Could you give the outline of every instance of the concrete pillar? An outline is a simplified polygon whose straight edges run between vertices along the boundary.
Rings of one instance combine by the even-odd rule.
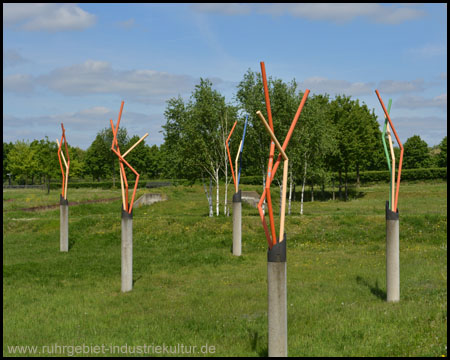
[[[268,277],[268,353],[269,357],[287,357],[288,353],[287,338],[287,289],[286,266],[286,236],[284,233],[284,241],[273,246],[271,250],[268,250],[267,275]]]
[[[69,209],[68,200],[63,198],[63,197],[60,193],[60,251],[63,252],[68,252],[69,248],[68,235],[68,215]]]
[[[386,202],[386,284],[387,302],[398,302],[400,299],[400,272],[399,249],[399,217],[398,208],[396,213],[389,209],[388,202]]]
[[[241,189],[235,194],[233,196],[233,201],[232,199],[233,207],[233,255],[237,256],[241,256],[242,250],[241,240],[242,224],[241,218],[242,208],[241,193]]]
[[[122,209],[121,228],[121,291],[124,292],[131,291],[133,282],[132,266],[133,254],[132,243],[133,245],[132,236],[132,230],[133,226],[132,221],[132,211],[130,215],[127,211]]]

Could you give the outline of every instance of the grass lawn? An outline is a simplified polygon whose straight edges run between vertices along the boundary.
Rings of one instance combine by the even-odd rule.
[[[133,209],[133,290],[127,294],[120,291],[120,273],[121,209],[120,190],[68,189],[69,201],[81,203],[69,207],[69,253],[59,252],[59,207],[26,212],[24,208],[59,204],[59,192],[30,189],[3,190],[3,356],[68,356],[267,356],[267,245],[257,209],[244,203],[242,207],[242,257],[232,256],[232,216],[224,217],[221,203],[219,217],[208,218],[208,205],[202,185],[153,188],[153,193],[165,193],[169,200]],[[385,202],[388,198],[389,184],[377,184],[359,188],[358,195],[348,201],[317,201],[304,203],[304,215],[299,216],[300,202],[293,202],[291,215],[286,216],[287,250],[288,354],[292,356],[447,356],[447,183],[443,182],[401,183],[399,199],[400,227],[400,303],[386,303],[385,254],[386,227]],[[278,189],[273,186],[274,213],[278,211]],[[261,187],[244,185],[241,189],[261,191]],[[117,199],[103,202],[82,203],[94,199]],[[136,198],[149,190],[139,189]],[[228,187],[230,203],[232,186]]]

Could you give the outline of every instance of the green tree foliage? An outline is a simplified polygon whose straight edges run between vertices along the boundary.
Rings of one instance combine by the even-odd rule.
[[[8,152],[7,159],[7,171],[12,174],[13,177],[22,184],[28,184],[30,179],[31,179],[33,183],[33,177],[37,174],[39,165],[36,154],[37,149],[31,147],[29,142],[19,140],[14,143],[14,147]]]
[[[85,156],[85,161],[86,171],[88,175],[92,176],[93,180],[101,181],[100,180],[111,176],[115,185],[116,176],[119,175],[118,159],[116,154],[111,149],[113,137],[112,130],[110,127],[100,131],[93,142],[87,150]],[[120,150],[123,155],[124,149],[128,143],[128,139],[127,130],[124,128],[119,128],[117,137]]]
[[[440,152],[438,156],[438,166],[441,167],[447,167],[447,136],[445,136],[439,145]]]
[[[406,140],[406,142],[402,145],[404,146],[403,163],[403,168],[408,169],[426,168],[430,166],[431,160],[429,152],[427,143],[423,140],[418,135],[414,135]]]
[[[14,144],[12,142],[8,143],[3,142],[3,151],[2,155],[3,161],[3,166],[2,171],[3,177],[3,181],[8,180],[9,182],[8,169],[7,171],[8,166],[8,162],[7,157],[10,150],[14,148]]]
[[[35,153],[35,160],[37,160],[37,167],[36,174],[39,178],[43,178],[44,181],[47,185],[47,191],[50,192],[50,180],[55,179],[61,178],[61,173],[58,156],[58,147],[56,141],[49,141],[47,135],[44,140],[35,140],[31,143],[30,147]],[[62,150],[65,155],[64,149]],[[69,178],[70,176],[70,170],[69,171]],[[72,161],[71,164],[72,167]]]

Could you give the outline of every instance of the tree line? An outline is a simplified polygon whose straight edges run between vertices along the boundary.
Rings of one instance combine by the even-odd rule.
[[[183,100],[180,96],[171,98],[167,102],[164,114],[166,122],[163,126],[164,143],[159,146],[149,146],[142,142],[127,156],[127,161],[146,179],[164,178],[183,179],[202,181],[212,217],[214,196],[216,201],[215,212],[219,214],[219,183],[229,184],[231,179],[225,141],[235,121],[238,122],[230,141],[230,152],[236,154],[242,137],[245,115],[249,116],[242,161],[242,176],[260,176],[264,186],[270,139],[256,113],[259,109],[268,119],[261,75],[249,69],[237,86],[237,90],[232,102],[227,102],[224,96],[214,89],[210,79],[200,79],[188,100]],[[358,186],[360,172],[370,170],[386,170],[387,166],[381,139],[382,135],[375,113],[357,99],[339,94],[332,99],[328,94],[310,94],[306,102],[286,152],[289,158],[289,198],[296,183],[302,185],[302,195],[306,184],[323,188],[328,184],[336,185],[346,198],[349,172],[357,172],[356,182]],[[14,143],[3,143],[3,181],[13,180],[21,184],[49,183],[61,177],[57,154],[57,144],[46,139],[29,142],[19,140]],[[71,179],[86,179],[94,181],[112,179],[113,183],[120,181],[117,157],[111,152],[112,132],[110,127],[100,131],[87,150],[69,146]],[[303,94],[294,79],[287,83],[269,76],[268,83],[274,130],[279,140],[283,142]],[[417,134],[405,140],[403,169],[447,167],[445,136],[439,145],[431,148]],[[118,136],[119,147],[123,153],[140,138],[136,135],[129,136],[125,128],[120,128]],[[281,171],[273,181],[281,187]],[[396,158],[398,164],[399,149],[395,148]],[[229,211],[224,200],[224,212]],[[229,188],[225,187],[225,199]]]

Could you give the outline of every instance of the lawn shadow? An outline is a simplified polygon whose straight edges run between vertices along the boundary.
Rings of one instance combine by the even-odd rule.
[[[68,250],[71,250],[73,246],[74,246],[76,242],[75,242],[74,238],[69,236],[68,246]]]
[[[132,282],[132,286],[134,287],[136,282],[142,278],[142,275],[140,275],[135,278],[137,279],[133,279]]]
[[[250,346],[252,351],[256,352],[260,357],[268,357],[268,348],[266,343],[266,345],[262,344],[262,337],[257,330],[251,329],[247,329]]]
[[[375,285],[371,285],[369,282],[358,275],[357,277],[356,275],[356,281],[357,283],[368,287],[369,288],[371,293],[381,299],[385,301],[387,297],[386,291],[380,289],[378,284],[378,280],[375,281]]]

